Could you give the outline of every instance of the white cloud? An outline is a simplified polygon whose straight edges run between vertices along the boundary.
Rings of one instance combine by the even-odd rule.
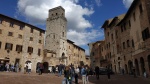
[[[79,0],[18,0],[18,12],[26,18],[29,22],[29,23],[36,24],[44,25],[46,24],[46,20],[48,17],[48,10],[55,7],[60,6],[62,6],[65,10],[65,15],[67,19],[68,23],[68,28],[67,26],[68,32],[67,34],[68,38],[69,39],[75,42],[75,44],[80,45],[86,45],[90,42],[101,36],[104,33],[102,33],[97,30],[86,31],[88,27],[89,28],[92,28],[93,26],[91,21],[86,19],[85,16],[90,17],[94,12],[93,8],[84,7],[78,4],[79,2]],[[100,2],[99,1],[101,0],[97,0],[97,2],[98,6]],[[86,52],[88,52],[87,50]]]
[[[80,1],[76,0],[19,0],[18,3],[18,11],[25,16],[27,20],[31,23],[38,24],[45,24],[46,19],[48,16],[48,10],[55,7],[60,6],[64,7],[66,15],[68,22],[68,28],[70,29],[74,29],[80,31],[85,29],[88,28],[92,27],[92,24],[88,20],[83,17],[84,16],[89,16],[94,13],[94,10],[86,8],[86,7],[84,8],[80,5],[76,4]]]
[[[88,32],[86,31],[82,32],[78,32],[73,30],[69,30],[67,34],[68,39],[72,40],[76,43],[74,44],[81,45],[86,45],[92,41],[94,39],[96,39],[102,37],[103,36],[103,32],[99,30],[95,30],[93,28],[92,30]],[[100,39],[98,39],[98,40],[99,40]]]
[[[123,0],[123,4],[124,4],[126,8],[129,8],[133,1],[134,0]]]
[[[101,0],[95,0],[95,1],[97,5],[97,6],[101,6]]]

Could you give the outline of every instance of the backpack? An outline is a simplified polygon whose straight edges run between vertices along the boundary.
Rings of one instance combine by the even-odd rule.
[[[82,74],[85,75],[86,75],[87,71],[86,73],[86,69],[84,69]]]

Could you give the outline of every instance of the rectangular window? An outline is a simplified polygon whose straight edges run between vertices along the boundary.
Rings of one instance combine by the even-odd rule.
[[[116,32],[116,38],[118,38],[118,31],[116,30],[115,34]]]
[[[39,43],[42,43],[41,39],[40,41],[39,39]]]
[[[2,30],[0,28],[0,34],[2,34]]]
[[[144,41],[150,37],[149,29],[147,27],[146,29],[142,31],[142,35],[143,41]]]
[[[125,49],[125,42],[123,42],[123,49]]]
[[[32,47],[28,47],[28,51],[27,52],[31,54],[32,52],[33,54],[33,48]]]
[[[20,25],[20,30],[23,30],[24,26]]]
[[[111,34],[111,38],[113,42],[113,34]]]
[[[16,51],[18,52],[22,52],[22,45],[16,45]]]
[[[0,41],[0,48],[1,50],[1,45],[2,43]]]
[[[40,57],[41,53],[41,49],[38,49],[38,54]]]
[[[140,41],[140,38],[138,30],[137,29],[136,34],[137,41]]]
[[[121,26],[121,32],[123,32],[123,26]]]
[[[129,19],[129,27],[131,27],[131,23]]]
[[[8,32],[8,36],[13,36],[13,32]]]
[[[4,23],[3,22],[3,19],[0,18],[0,24]]]
[[[127,47],[130,47],[129,40],[127,40]]]
[[[142,4],[140,4],[139,7],[140,14],[142,14],[143,11]]]
[[[31,28],[30,32],[33,33],[33,29]]]
[[[107,32],[108,37],[109,36],[109,32]]]
[[[18,34],[18,38],[22,39],[22,35],[20,34]]]
[[[14,25],[14,23],[12,22],[10,22],[10,27],[13,27]]]
[[[117,45],[117,54],[118,54],[120,49],[119,45]]]
[[[132,47],[134,47],[134,40],[132,38]]]
[[[126,30],[126,23],[124,23],[124,30]]]
[[[133,16],[134,22],[136,20],[135,13],[134,11]]]
[[[12,50],[13,46],[14,45],[10,43],[6,43],[5,46],[5,50],[8,50],[6,49],[11,50]]]
[[[103,52],[103,47],[101,49]]]
[[[64,37],[64,32],[62,32],[62,36]]]
[[[33,41],[33,37],[30,37],[30,41]]]
[[[94,57],[94,52],[92,54]]]

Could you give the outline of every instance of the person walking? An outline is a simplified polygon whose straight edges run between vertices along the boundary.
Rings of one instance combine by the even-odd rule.
[[[89,83],[89,74],[90,70],[88,66],[86,68],[86,78],[87,84]]]
[[[56,70],[55,66],[53,66],[52,68],[54,75],[56,71]]]
[[[39,67],[39,75],[42,75],[44,67],[42,62],[41,64],[40,62]]]
[[[28,68],[28,74],[32,73],[31,72],[31,64],[33,63],[29,63],[27,64]]]
[[[108,67],[107,72],[107,76],[109,80],[110,78],[110,69]]]
[[[27,63],[25,63],[24,66],[24,74],[26,74],[27,68]]]
[[[75,84],[79,84],[78,83],[79,71],[79,69],[80,68],[76,67],[75,72]]]
[[[60,77],[62,74],[62,67],[63,67],[61,63],[58,67],[58,74],[59,72],[58,76]]]
[[[87,84],[86,77],[86,70],[84,66],[83,65],[81,70],[82,80],[83,84]]]
[[[5,66],[6,70],[6,72],[9,72],[9,63],[7,62]]]
[[[71,80],[71,78],[69,72],[69,66],[66,66],[64,70],[64,79],[62,80],[62,84],[69,84],[69,80]]]
[[[99,80],[99,72],[100,70],[98,66],[96,66],[95,69],[96,79]]]
[[[15,72],[19,72],[19,63],[16,63],[15,68]]]

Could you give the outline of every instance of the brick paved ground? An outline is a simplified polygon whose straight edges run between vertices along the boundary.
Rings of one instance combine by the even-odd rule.
[[[24,74],[20,73],[4,72],[0,72],[0,84],[61,84],[62,78],[63,80],[63,76],[61,77],[59,77],[53,74],[45,74],[41,75],[35,74]],[[95,76],[91,76],[89,77],[90,81],[90,83],[88,84],[150,84],[150,79],[140,77],[136,78],[132,77],[134,76],[124,75],[125,76],[119,75],[114,75],[110,77],[112,78],[108,80],[106,75],[100,75],[100,79],[98,80],[95,79]],[[80,84],[82,84],[81,80],[79,80],[80,82]]]

